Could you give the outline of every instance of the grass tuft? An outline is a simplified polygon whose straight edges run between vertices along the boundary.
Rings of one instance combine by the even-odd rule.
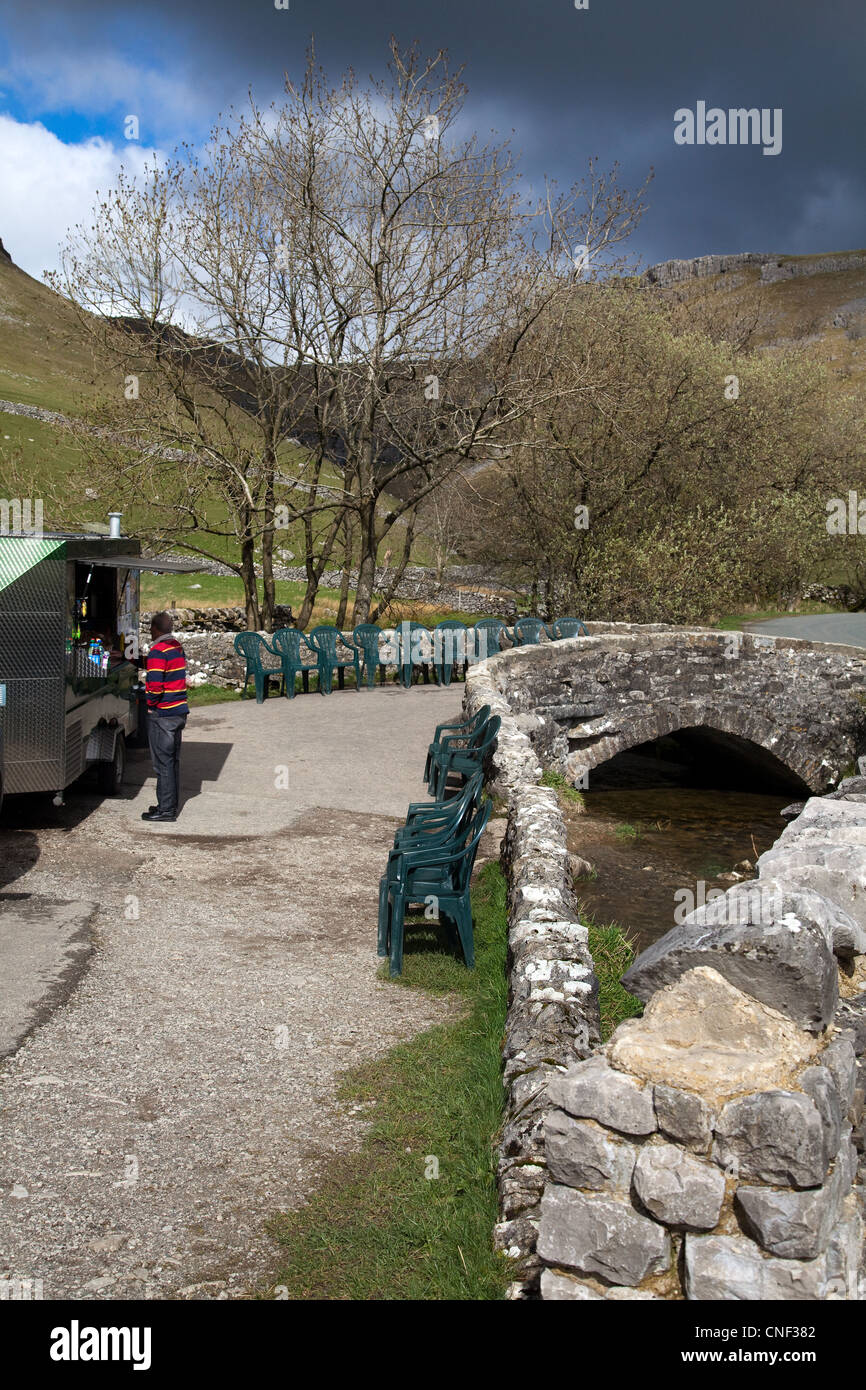
[[[620,982],[621,977],[633,962],[636,952],[635,946],[625,929],[616,924],[600,925],[590,922],[581,909],[581,920],[588,924],[588,943],[599,985],[599,999],[603,1041],[607,1041],[617,1026],[625,1019],[640,1015],[643,1010],[643,1003],[625,989]]]
[[[276,1282],[285,1286],[289,1299],[366,1300],[472,1300],[501,1298],[512,1276],[508,1260],[492,1248],[492,1229],[498,1217],[494,1146],[502,1116],[501,1042],[506,1012],[506,883],[498,864],[486,865],[472,890],[477,968],[471,972],[449,954],[433,923],[407,933],[403,975],[394,985],[457,992],[466,1005],[459,1019],[432,1029],[348,1074],[340,1099],[367,1107],[374,1119],[360,1151],[332,1161],[318,1190],[305,1208],[274,1219],[272,1230],[285,1248],[286,1266]]]
[[[584,798],[582,793],[573,786],[563,775],[547,768],[542,775],[540,784],[555,789],[563,800],[572,804],[584,805]]]

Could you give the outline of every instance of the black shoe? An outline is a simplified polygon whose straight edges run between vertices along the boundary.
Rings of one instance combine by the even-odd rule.
[[[161,812],[157,809],[153,810],[149,810],[141,815],[141,820],[151,822],[175,822],[177,818],[176,813]]]

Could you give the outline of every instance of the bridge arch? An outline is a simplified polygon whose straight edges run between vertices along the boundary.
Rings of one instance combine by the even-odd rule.
[[[662,626],[589,623],[589,636],[515,649],[489,660],[492,680],[543,760],[573,781],[621,753],[672,735],[710,743],[752,763],[758,777],[795,791],[821,793],[832,787],[866,749],[866,651],[791,639]]]
[[[718,786],[734,779],[733,775],[739,768],[743,775],[749,770],[753,782],[770,790],[785,790],[795,794],[808,794],[810,768],[807,757],[785,737],[786,731],[768,720],[753,715],[747,737],[742,732],[742,722],[729,709],[718,707],[699,711],[664,709],[649,717],[640,709],[633,719],[627,707],[621,720],[623,730],[588,744],[580,739],[570,740],[564,775],[578,785],[590,771],[611,763],[623,753],[641,751],[664,740],[671,740],[686,754],[691,754],[697,765],[701,759],[718,771],[725,758],[731,762],[728,776],[717,782]]]

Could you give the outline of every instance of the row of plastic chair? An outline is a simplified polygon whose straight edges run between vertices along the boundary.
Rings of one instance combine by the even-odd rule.
[[[359,624],[350,635],[331,625],[315,626],[308,635],[295,628],[281,628],[272,634],[270,643],[260,633],[244,632],[235,636],[234,649],[246,659],[244,694],[252,678],[259,704],[266,696],[269,677],[280,676],[283,694],[293,699],[299,675],[305,692],[309,691],[309,672],[316,671],[320,694],[330,694],[336,671],[340,690],[344,685],[344,671],[353,668],[357,687],[373,688],[377,668],[383,684],[387,665],[396,665],[400,682],[407,688],[418,674],[428,683],[432,672],[440,684],[450,685],[455,667],[466,667],[511,646],[539,644],[545,638],[555,641],[586,634],[586,626],[577,618],[561,618],[548,625],[538,618],[518,618],[510,629],[500,618],[483,619],[471,626],[454,619],[444,620],[431,629],[418,622],[404,622],[389,630],[373,624]]]
[[[488,705],[466,720],[438,726],[428,752],[424,775],[434,802],[410,804],[405,825],[398,830],[379,889],[378,955],[390,958],[390,975],[401,974],[406,912],[415,904],[434,905],[439,922],[460,946],[467,968],[474,967],[474,947],[470,892],[470,880],[480,839],[491,813],[491,802],[481,805],[485,770],[497,738],[501,722],[498,716],[491,717]],[[447,799],[447,781],[453,773],[463,777],[462,792]]]

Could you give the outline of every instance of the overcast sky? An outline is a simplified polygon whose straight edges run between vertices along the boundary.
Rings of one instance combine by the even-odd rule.
[[[648,212],[631,246],[645,261],[742,250],[802,253],[866,246],[866,42],[866,0],[589,0],[585,10],[568,0],[290,0],[286,11],[269,0],[35,0],[0,0],[0,236],[16,261],[36,277],[57,264],[57,247],[69,225],[85,217],[98,188],[107,189],[121,161],[137,168],[151,149],[170,150],[180,140],[200,141],[221,110],[244,101],[249,86],[262,104],[279,95],[285,70],[299,78],[311,35],[329,76],[336,78],[350,64],[361,78],[384,69],[391,32],[406,44],[418,38],[427,52],[446,47],[469,87],[468,116],[480,131],[512,136],[527,178],[537,184],[546,174],[567,186],[582,175],[592,154],[605,166],[619,160],[626,185],[638,185],[654,165]],[[717,108],[752,107],[782,110],[782,152],[764,156],[761,146],[676,145],[674,112],[702,103]],[[122,137],[127,114],[140,116],[140,143],[134,146]]]

